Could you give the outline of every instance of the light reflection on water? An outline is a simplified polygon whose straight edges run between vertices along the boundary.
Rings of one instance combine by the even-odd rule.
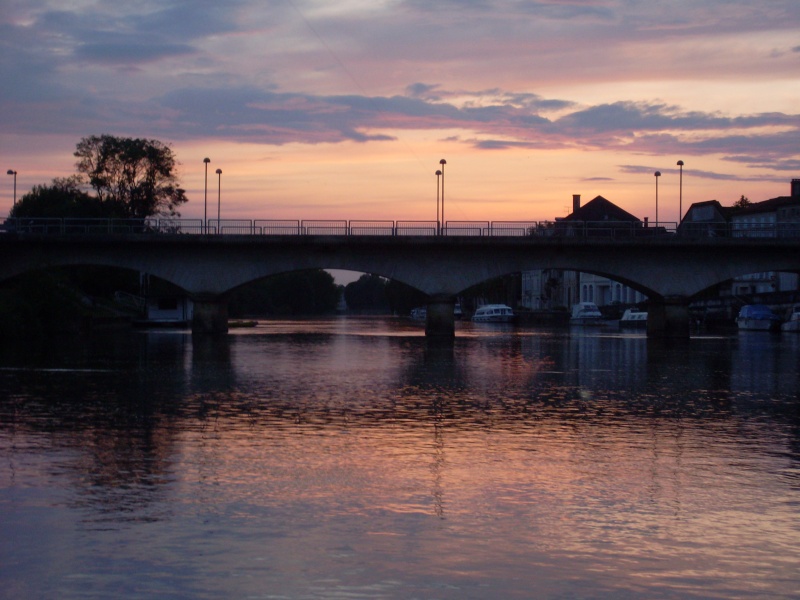
[[[334,319],[265,323],[235,331],[223,342],[170,332],[100,338],[80,345],[8,351],[0,359],[0,512],[0,576],[6,597],[323,598],[792,598],[800,587],[798,355],[800,336],[741,335],[692,339],[688,344],[662,345],[637,334],[497,328],[461,323],[453,347],[427,344],[418,323],[393,319]]]

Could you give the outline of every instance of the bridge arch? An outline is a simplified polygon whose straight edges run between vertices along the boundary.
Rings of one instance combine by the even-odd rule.
[[[521,236],[516,237],[331,235],[187,235],[178,233],[53,235],[26,233],[0,234],[0,279],[43,267],[82,264],[116,266],[149,273],[182,288],[199,301],[216,302],[232,289],[251,281],[283,272],[307,269],[342,269],[376,274],[413,286],[442,304],[473,285],[510,273],[539,269],[563,269],[603,275],[632,287],[678,312],[696,294],[739,275],[767,271],[800,272],[800,238],[703,238],[662,237],[624,240],[612,239]]]

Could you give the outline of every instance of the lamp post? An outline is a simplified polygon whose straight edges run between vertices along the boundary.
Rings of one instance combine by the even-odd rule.
[[[13,203],[15,206],[16,202],[16,187],[17,171],[15,170],[10,169],[7,171],[7,175],[13,175],[14,179],[13,184]]]
[[[221,211],[221,179],[222,169],[216,169],[216,174],[218,174],[218,214],[217,225],[218,229],[217,233],[220,234],[221,232],[220,209]]]
[[[434,173],[437,177],[437,222],[436,235],[440,235],[440,218],[439,207],[440,177],[442,174],[442,170],[438,170]]]
[[[204,158],[203,160],[205,168],[205,177],[204,200],[204,212],[203,229],[203,233],[207,233],[207,192],[208,186],[207,181],[208,169],[208,165],[210,162],[210,158]]]
[[[677,165],[680,169],[679,192],[679,216],[678,223],[680,224],[682,220],[682,172],[684,164],[684,160],[678,160]]]
[[[654,173],[656,184],[656,190],[655,198],[656,202],[655,211],[656,222],[655,224],[657,228],[659,221],[658,214],[658,179],[661,175],[661,171],[657,171]]]
[[[444,168],[446,164],[446,160],[444,158],[439,161],[441,168],[441,219],[443,224],[446,224],[444,213],[444,206],[445,200],[444,189],[445,183],[444,172]]]

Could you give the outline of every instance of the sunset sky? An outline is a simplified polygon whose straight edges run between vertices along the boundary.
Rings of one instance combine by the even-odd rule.
[[[203,217],[205,156],[210,157],[208,185],[209,216],[216,216],[217,168],[221,169],[222,218],[362,219],[435,220],[438,160],[445,157],[445,216],[447,220],[546,220],[568,214],[573,193],[587,201],[600,194],[641,218],[655,218],[655,171],[659,169],[659,217],[664,222],[678,219],[679,187],[677,160],[683,160],[683,205],[714,198],[729,206],[743,194],[755,201],[788,194],[790,179],[800,176],[800,7],[798,0],[549,0],[261,0],[3,0],[0,16],[0,102],[1,214],[7,213],[13,201],[11,169],[17,170],[17,197],[36,185],[74,172],[74,145],[84,136],[105,134],[158,139],[171,145],[180,163],[180,176],[190,201],[181,211],[184,217]]]

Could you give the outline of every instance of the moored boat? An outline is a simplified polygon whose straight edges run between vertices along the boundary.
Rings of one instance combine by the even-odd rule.
[[[756,304],[754,305],[746,305],[741,308],[736,320],[738,328],[742,330],[767,331],[775,331],[780,328],[781,318],[765,305]]]
[[[570,325],[599,325],[603,324],[602,319],[602,314],[596,304],[592,302],[581,302],[574,305],[572,309],[572,315],[570,319]]]
[[[472,318],[472,322],[489,322],[506,323],[514,321],[515,316],[511,307],[501,304],[490,304],[478,308]]]
[[[646,327],[648,315],[647,311],[633,308],[630,308],[625,310],[619,321],[619,328],[642,328]]]
[[[792,332],[800,332],[800,303],[793,305],[790,310],[788,320],[781,325],[781,331]]]

